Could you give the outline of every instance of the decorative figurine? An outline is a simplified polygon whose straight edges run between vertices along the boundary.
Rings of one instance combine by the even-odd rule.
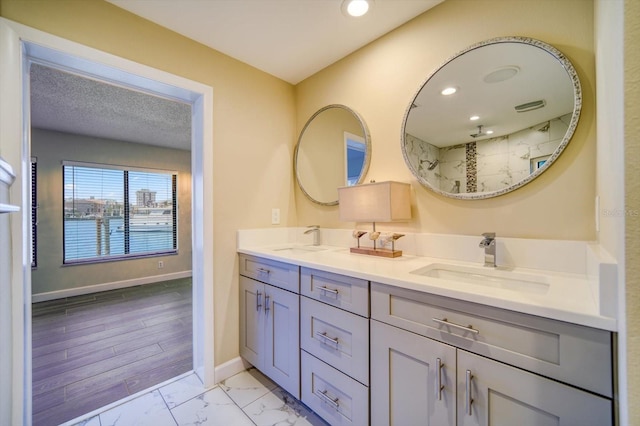
[[[366,231],[354,230],[352,234],[355,239],[356,237],[357,243],[357,247],[360,248],[360,238],[368,232]]]

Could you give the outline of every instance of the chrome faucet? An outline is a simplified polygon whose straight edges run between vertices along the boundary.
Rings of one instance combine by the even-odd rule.
[[[303,233],[306,234],[313,233],[313,245],[316,246],[320,245],[320,229],[319,225],[312,225],[307,227],[308,229]]]
[[[483,233],[482,235],[484,238],[479,245],[480,248],[484,248],[484,267],[496,267],[496,233]]]

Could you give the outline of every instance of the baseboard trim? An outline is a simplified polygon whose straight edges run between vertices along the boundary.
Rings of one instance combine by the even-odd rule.
[[[219,383],[251,367],[251,364],[246,361],[242,358],[238,356],[220,365],[215,367],[214,375],[216,383]]]
[[[94,293],[98,292],[118,289],[140,285],[148,284],[175,279],[192,277],[192,270],[184,271],[166,274],[119,281],[94,285],[48,292],[35,294],[32,295],[32,303],[42,302],[52,300]]]

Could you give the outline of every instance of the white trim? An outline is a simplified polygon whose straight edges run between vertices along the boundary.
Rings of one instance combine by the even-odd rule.
[[[35,294],[32,295],[32,303],[36,303],[46,301],[88,294],[105,291],[118,289],[159,282],[183,278],[187,278],[192,276],[192,271],[185,271],[153,276],[131,279],[81,287],[48,292]]]
[[[220,365],[215,367],[215,376],[219,383],[241,372],[246,370],[252,366],[251,364],[246,361],[242,358],[238,356]]]

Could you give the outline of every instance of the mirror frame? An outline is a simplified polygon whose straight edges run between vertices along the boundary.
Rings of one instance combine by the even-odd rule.
[[[514,36],[508,36],[489,39],[472,45],[450,57],[435,69],[418,88],[405,112],[401,128],[401,150],[406,164],[413,176],[426,188],[445,197],[464,200],[485,199],[500,196],[513,191],[529,183],[549,168],[563,151],[571,139],[577,126],[582,106],[582,94],[581,85],[575,68],[566,56],[556,48],[544,42],[533,38]],[[500,190],[482,193],[450,193],[434,187],[424,178],[418,175],[411,165],[405,149],[406,139],[406,124],[413,105],[419,94],[429,81],[448,64],[468,52],[485,46],[502,43],[521,43],[542,49],[548,53],[560,63],[567,73],[573,85],[574,99],[574,107],[571,119],[567,131],[559,145],[545,163],[527,177]]]
[[[325,206],[333,206],[338,205],[338,200],[326,202],[314,199],[305,189],[300,179],[298,171],[298,154],[304,133],[318,115],[327,110],[333,108],[338,108],[343,109],[352,114],[358,121],[362,129],[365,143],[365,156],[360,176],[356,184],[361,184],[364,180],[369,168],[371,157],[371,140],[368,128],[361,115],[352,109],[342,104],[330,104],[320,109],[309,118],[299,135],[298,140],[295,147],[293,161],[294,173],[298,186],[305,196],[312,202]]]

